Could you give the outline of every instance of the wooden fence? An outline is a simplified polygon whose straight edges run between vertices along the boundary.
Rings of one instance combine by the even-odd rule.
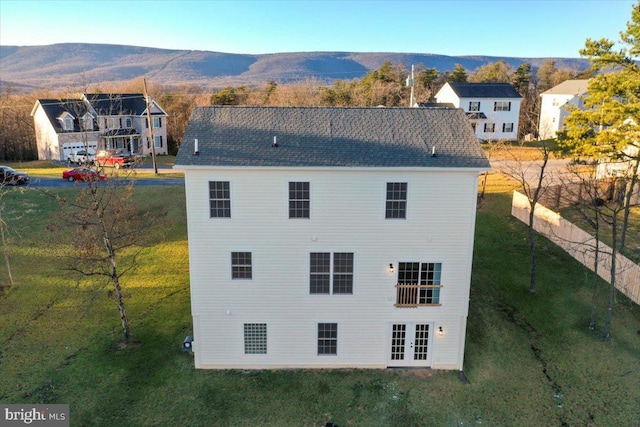
[[[535,208],[534,229],[561,247],[573,257],[594,272],[595,258],[595,238],[583,230],[563,218],[557,213],[538,203]],[[640,304],[640,266],[619,253],[616,258],[616,288],[637,304]],[[514,190],[511,215],[528,225],[529,223],[530,204],[526,196]],[[599,257],[598,275],[609,283],[611,279],[610,271],[611,267],[611,248],[601,242],[599,246]]]

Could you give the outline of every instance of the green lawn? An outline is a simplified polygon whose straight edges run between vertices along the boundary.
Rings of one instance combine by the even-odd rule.
[[[132,333],[139,344],[125,350],[118,346],[121,332],[115,300],[103,289],[66,271],[59,233],[73,233],[71,228],[49,226],[60,208],[52,198],[35,189],[11,190],[1,201],[11,234],[11,255],[15,286],[0,293],[0,403],[70,403],[72,426],[322,426],[329,420],[343,426],[563,426],[638,426],[640,422],[640,309],[618,294],[611,341],[602,342],[599,330],[591,333],[587,327],[592,303],[590,281],[582,267],[544,238],[539,240],[539,293],[533,297],[528,290],[528,257],[525,225],[510,217],[509,182],[491,174],[486,197],[478,216],[465,364],[466,386],[459,379],[458,372],[422,370],[208,371],[194,370],[192,356],[180,350],[181,341],[191,330],[184,190],[180,187],[134,187],[136,201],[147,206],[171,206],[162,232],[154,233],[155,245],[143,250],[137,270],[123,280]],[[604,313],[605,286],[601,287],[598,319],[601,327]],[[63,196],[72,196],[77,188],[59,190]],[[4,263],[0,275],[6,281]]]

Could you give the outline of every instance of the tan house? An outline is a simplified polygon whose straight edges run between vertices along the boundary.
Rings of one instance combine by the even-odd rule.
[[[39,159],[66,160],[74,150],[84,149],[92,153],[102,149],[113,150],[118,149],[136,155],[150,155],[155,148],[155,154],[162,155],[168,154],[167,139],[167,114],[154,100],[149,103],[153,129],[154,148],[151,142],[146,102],[143,94],[85,94],[78,98],[58,99],[38,99],[31,112],[34,122]]]

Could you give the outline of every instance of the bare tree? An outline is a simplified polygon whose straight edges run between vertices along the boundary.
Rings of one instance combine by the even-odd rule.
[[[526,154],[529,150],[521,144],[517,146],[507,144],[503,144],[504,156],[506,160],[499,163],[501,171],[516,180],[519,184],[521,190],[528,199],[529,205],[528,239],[530,256],[530,285],[529,289],[531,293],[537,293],[537,262],[535,242],[535,237],[536,233],[534,227],[536,205],[545,192],[546,184],[545,180],[546,176],[546,169],[550,155],[550,151],[548,146],[544,140],[536,151],[538,155],[532,159]]]
[[[0,234],[3,251],[4,260],[7,273],[8,286],[11,287],[14,285],[10,259],[9,253],[8,238],[7,234],[8,230],[7,224],[4,219],[3,211],[5,206],[1,199],[5,196],[6,192],[5,184],[0,182]]]
[[[560,194],[565,194],[564,197],[558,196],[562,205],[570,206],[573,211],[577,212],[579,216],[593,233],[593,245],[589,248],[585,248],[581,250],[592,250],[594,258],[593,271],[591,279],[592,295],[592,306],[588,328],[592,331],[596,331],[597,318],[599,303],[598,288],[600,260],[602,252],[601,237],[601,224],[603,220],[603,214],[602,210],[608,192],[601,181],[597,179],[596,171],[594,167],[586,169],[578,162],[573,162],[568,165],[569,174],[567,179],[560,178],[557,190]],[[585,246],[586,242],[569,242]]]
[[[62,222],[72,230],[66,234],[73,237],[72,249],[68,256],[69,264],[68,269],[77,273],[86,278],[102,278],[107,279],[99,284],[103,287],[110,287],[109,295],[115,296],[123,332],[123,344],[129,345],[131,337],[130,325],[125,306],[122,285],[122,277],[133,270],[137,264],[137,258],[144,245],[146,233],[153,222],[150,212],[139,209],[131,199],[134,182],[130,177],[133,171],[125,172],[121,169],[114,171],[105,183],[99,176],[90,175],[77,196],[68,200],[59,198],[61,203],[70,207],[67,211]]]
[[[56,196],[61,204],[69,207],[62,212],[61,223],[72,230],[64,235],[72,239],[68,256],[68,269],[86,278],[105,278],[99,285],[111,287],[109,294],[115,296],[123,333],[123,344],[128,345],[131,339],[130,324],[126,310],[122,287],[122,277],[135,268],[137,257],[144,244],[147,230],[155,221],[151,220],[149,211],[141,210],[131,200],[133,190],[135,170],[131,168],[127,170],[114,168],[109,172],[103,167],[95,169],[89,162],[80,165],[80,169],[84,176],[84,180],[76,183],[81,187],[76,196],[67,199]],[[94,138],[95,126],[87,121],[86,125],[78,132],[86,148],[90,138]],[[71,102],[65,106],[76,113],[76,117],[83,117],[85,108],[82,102]]]

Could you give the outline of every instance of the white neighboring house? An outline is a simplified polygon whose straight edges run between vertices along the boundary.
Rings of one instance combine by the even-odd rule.
[[[95,153],[99,149],[113,150],[120,149],[138,155],[149,155],[152,151],[145,98],[143,94],[84,94],[80,98],[58,99],[38,99],[31,112],[34,122],[39,159],[66,160],[73,151],[80,149]],[[166,123],[167,113],[153,100],[150,105],[156,154],[161,155],[168,153]]]
[[[196,107],[174,164],[185,171],[194,356],[196,368],[230,369],[431,367],[462,370],[469,297],[476,211],[478,174],[491,168],[461,109],[288,107]]]
[[[596,172],[596,179],[605,179],[614,177],[631,178],[634,173],[640,177],[640,165],[637,160],[640,154],[640,146],[630,144],[623,148],[618,154],[618,161],[611,158],[607,159],[601,159],[597,165]]]
[[[556,137],[558,131],[562,130],[565,118],[570,114],[566,107],[574,106],[580,109],[584,109],[584,99],[587,94],[588,80],[568,80],[546,91],[541,94],[541,105],[539,127],[538,133],[540,139],[548,139]]]
[[[479,140],[517,140],[518,132],[520,108],[522,97],[513,86],[507,83],[451,83],[447,82],[438,92],[435,96],[437,103],[452,103],[455,107],[464,109]]]

